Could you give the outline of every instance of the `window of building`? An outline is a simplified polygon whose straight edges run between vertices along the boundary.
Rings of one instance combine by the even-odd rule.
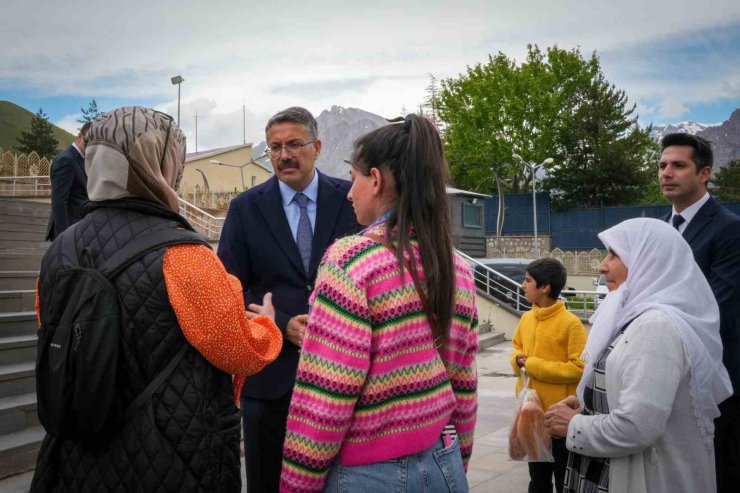
[[[481,205],[462,202],[463,227],[478,228],[483,228],[483,215],[482,213],[483,209]]]

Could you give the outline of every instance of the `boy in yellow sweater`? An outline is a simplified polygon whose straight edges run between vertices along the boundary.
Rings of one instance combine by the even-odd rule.
[[[527,266],[522,286],[526,298],[532,305],[532,309],[523,315],[513,337],[514,350],[511,356],[511,364],[516,375],[520,374],[520,368],[524,368],[530,379],[531,387],[537,391],[545,409],[570,395],[575,395],[585,364],[580,358],[585,346],[587,336],[581,321],[567,310],[563,302],[557,299],[567,280],[567,273],[561,262],[548,258],[534,261]],[[555,462],[529,462],[530,478],[528,493],[552,492],[552,478],[554,473],[556,492],[562,493],[568,454],[564,438],[558,439],[552,438],[552,450]],[[524,386],[520,375],[516,388],[517,396]]]

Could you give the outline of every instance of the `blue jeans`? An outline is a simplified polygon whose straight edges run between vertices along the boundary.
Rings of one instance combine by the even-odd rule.
[[[432,493],[446,492],[455,493],[465,493],[469,491],[457,437],[449,447],[445,448],[441,437],[433,446],[422,452],[378,463],[356,466],[341,466],[337,460],[330,470],[324,491],[328,493]]]

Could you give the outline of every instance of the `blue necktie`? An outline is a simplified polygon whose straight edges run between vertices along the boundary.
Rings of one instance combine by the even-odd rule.
[[[298,247],[306,274],[309,272],[309,265],[311,256],[313,232],[307,210],[308,197],[302,193],[297,193],[293,199],[298,205],[300,209],[300,215],[297,230],[296,243]]]
[[[672,223],[673,227],[677,230],[679,230],[679,227],[685,222],[685,218],[679,214],[675,214],[672,219]]]

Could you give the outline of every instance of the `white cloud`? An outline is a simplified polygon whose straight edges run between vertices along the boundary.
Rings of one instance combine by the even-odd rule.
[[[58,121],[52,122],[55,125],[65,130],[74,135],[77,135],[81,126],[81,125],[77,120],[81,118],[81,114],[73,114],[71,115],[66,115]]]
[[[685,114],[689,110],[681,101],[674,99],[665,99],[662,103],[660,111],[661,117],[671,119],[679,118]]]
[[[658,109],[657,107],[646,102],[640,100],[636,100],[636,110],[641,118],[649,117],[655,115]]]
[[[521,62],[528,43],[567,48],[580,46],[584,54],[620,50],[692,31],[740,22],[740,3],[735,0],[713,0],[711,8],[696,9],[694,0],[551,1],[542,0],[514,3],[501,0],[423,0],[356,2],[321,0],[312,4],[288,0],[278,3],[225,0],[102,1],[92,4],[78,0],[59,2],[29,0],[3,3],[3,28],[0,32],[0,89],[13,89],[48,97],[58,95],[161,102],[160,108],[176,116],[177,90],[170,82],[172,75],[183,75],[181,117],[191,150],[195,150],[195,108],[203,117],[198,124],[198,148],[242,143],[242,103],[247,107],[246,140],[260,142],[267,117],[286,106],[301,105],[316,113],[333,105],[359,107],[384,116],[396,115],[404,105],[411,110],[423,100],[429,72],[440,78],[455,76],[500,50]],[[606,72],[637,101],[655,100],[655,94],[688,103],[693,94],[716,94],[717,86],[686,89],[687,79],[676,77],[675,88],[647,84],[640,77],[620,79]],[[725,78],[724,92],[737,93],[738,78]],[[726,66],[737,66],[737,60],[727,60]]]

